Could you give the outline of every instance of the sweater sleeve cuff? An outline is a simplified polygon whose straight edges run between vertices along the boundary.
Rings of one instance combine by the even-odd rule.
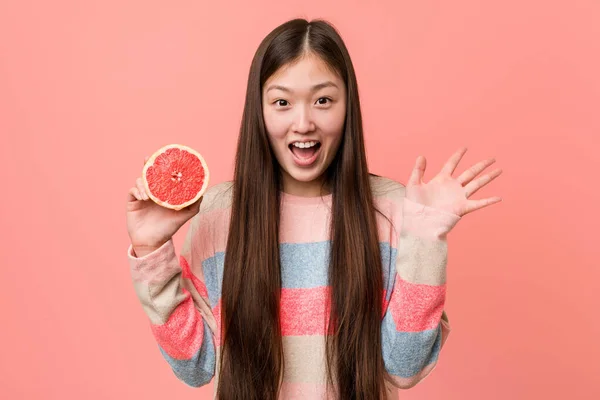
[[[172,239],[170,239],[157,249],[152,252],[141,257],[137,257],[134,252],[131,243],[128,249],[127,255],[130,267],[132,278],[136,281],[152,282],[159,281],[177,271],[181,268],[179,263],[177,257]]]

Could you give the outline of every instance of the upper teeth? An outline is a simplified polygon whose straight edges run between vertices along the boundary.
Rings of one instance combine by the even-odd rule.
[[[314,146],[318,143],[315,141],[311,141],[309,142],[295,142],[292,144],[296,147],[303,148],[309,148]]]

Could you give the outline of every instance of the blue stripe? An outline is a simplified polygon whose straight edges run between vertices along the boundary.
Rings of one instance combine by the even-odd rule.
[[[425,366],[437,361],[441,347],[441,324],[437,328],[418,332],[398,332],[390,312],[387,312],[382,323],[382,349],[385,368],[390,374],[404,378],[409,378],[414,376],[420,372]]]
[[[330,257],[330,241],[296,244],[290,243],[284,243],[280,244],[281,269],[282,288],[310,288],[326,286],[328,279],[328,269]]]
[[[207,384],[213,379],[216,362],[215,347],[212,334],[206,322],[204,322],[204,339],[200,349],[188,360],[181,360],[175,359],[170,356],[159,346],[160,351],[171,367],[177,378],[192,387],[199,387]]]
[[[282,288],[311,288],[327,286],[330,248],[330,241],[297,244],[289,243],[280,243],[280,249],[282,284]],[[203,261],[202,265],[210,302],[212,307],[216,306],[217,302],[221,295],[223,271],[225,252],[220,252]],[[386,300],[389,301],[394,284],[396,256],[397,250],[385,242],[380,242],[380,250],[384,288],[387,292]]]
[[[217,305],[218,300],[221,296],[223,272],[225,253],[223,252],[215,253],[215,256],[208,258],[202,262],[202,266],[210,303],[213,308]]]

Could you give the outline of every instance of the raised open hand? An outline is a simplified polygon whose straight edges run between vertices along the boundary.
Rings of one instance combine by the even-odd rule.
[[[415,202],[434,208],[440,209],[460,216],[501,201],[499,196],[479,200],[469,199],[471,195],[494,179],[502,173],[502,169],[497,169],[476,179],[475,178],[487,167],[495,162],[494,157],[477,163],[462,173],[459,177],[455,178],[452,175],[461,159],[468,149],[463,147],[450,157],[440,172],[427,183],[422,180],[426,166],[426,160],[424,156],[419,156],[406,187],[406,198]]]

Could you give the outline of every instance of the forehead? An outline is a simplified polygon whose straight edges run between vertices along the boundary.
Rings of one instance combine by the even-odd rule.
[[[295,62],[284,65],[277,70],[265,83],[264,88],[267,88],[270,84],[275,84],[287,87],[291,89],[306,89],[316,84],[327,81],[332,81],[337,84],[341,89],[343,82],[337,73],[332,70],[320,57],[313,55],[308,55],[303,57]]]

